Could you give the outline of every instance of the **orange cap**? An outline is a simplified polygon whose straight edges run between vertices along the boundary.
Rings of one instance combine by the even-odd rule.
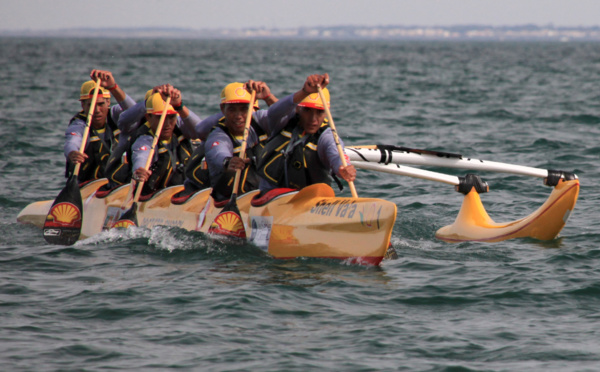
[[[93,92],[96,86],[96,81],[90,80],[82,84],[80,94],[80,101],[93,98]],[[98,97],[108,98],[112,97],[109,91],[103,87],[99,87]]]
[[[298,106],[318,109],[323,110],[325,109],[318,93],[312,93],[302,100],[298,105]],[[327,107],[330,108],[330,96],[329,92],[327,88],[322,89],[327,105]]]
[[[149,97],[146,101],[146,113],[154,115],[161,115],[165,109],[165,102],[162,97],[161,93],[155,93]],[[167,108],[167,114],[177,114],[177,111],[174,110],[173,106],[169,104]]]
[[[153,89],[151,89],[147,91],[145,95],[144,101],[147,101],[149,97],[153,94]]]
[[[244,88],[244,83],[235,82],[229,84],[222,90],[221,95],[221,104],[234,103],[250,103],[251,98],[251,94]]]

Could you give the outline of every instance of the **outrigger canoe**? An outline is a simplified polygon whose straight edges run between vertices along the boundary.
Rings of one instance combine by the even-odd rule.
[[[287,259],[301,257],[326,258],[346,260],[350,263],[379,265],[388,250],[397,212],[396,204],[381,199],[336,197],[332,188],[324,184],[315,184],[300,190],[281,189],[257,199],[258,190],[237,197],[237,203],[250,242],[264,250],[274,258]],[[137,217],[140,227],[151,228],[158,225],[175,227],[207,233],[212,222],[223,224],[225,228],[234,229],[226,219],[215,221],[222,208],[210,196],[210,189],[199,191],[184,202],[174,202],[173,195],[182,190],[183,186],[175,186],[159,191],[151,199],[138,203]],[[129,195],[130,185],[124,185],[107,194],[96,191],[108,181],[103,179],[91,182],[81,188],[83,202],[82,225],[80,239],[88,238],[112,227],[117,220],[125,200]],[[30,204],[20,212],[17,218],[18,222],[31,224],[42,228],[53,201],[48,200]]]
[[[578,197],[580,185],[578,177],[573,173],[555,170],[549,170],[463,157],[459,154],[384,145],[371,145],[367,146],[346,147],[346,152],[355,167],[430,180],[454,185],[456,190],[465,195],[461,208],[453,224],[440,228],[435,235],[438,239],[448,242],[478,241],[495,242],[517,238],[532,238],[542,240],[551,240],[556,238],[565,225],[575,206]],[[477,176],[458,177],[407,166],[403,164],[443,167],[507,173],[542,178],[545,185],[553,188],[547,200],[536,210],[526,217],[509,222],[497,223],[488,215],[481,201],[480,194],[489,191],[488,185]]]

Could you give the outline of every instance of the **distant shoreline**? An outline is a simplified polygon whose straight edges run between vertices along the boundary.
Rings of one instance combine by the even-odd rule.
[[[279,29],[256,28],[201,30],[177,28],[79,28],[35,31],[31,30],[6,30],[0,31],[0,37],[45,37],[68,38],[114,38],[118,39],[133,38],[195,39],[254,39],[267,40],[271,39],[324,40],[472,40],[505,41],[532,41],[536,40],[561,41],[600,41],[600,26],[588,27],[564,27],[527,25],[515,26],[462,25],[464,26],[352,26],[310,27]]]

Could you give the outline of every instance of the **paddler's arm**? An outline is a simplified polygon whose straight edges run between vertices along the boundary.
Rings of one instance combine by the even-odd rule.
[[[76,119],[68,126],[65,132],[65,136],[64,153],[66,159],[72,163],[82,163],[89,157],[84,153],[80,153],[79,150],[81,146],[81,142],[83,137],[83,133],[86,125],[82,120]]]
[[[270,89],[266,83],[261,81],[256,81],[250,80],[245,83],[245,88],[249,91],[254,90],[256,93],[256,100],[263,100],[269,107],[278,101],[278,100],[272,93]]]
[[[122,134],[130,134],[134,132],[139,126],[146,113],[146,99],[143,99],[126,109],[119,115],[117,125]],[[151,91],[152,94],[158,92],[159,86],[155,86]]]
[[[212,129],[218,124],[219,120],[223,117],[223,113],[220,112],[210,116],[202,120],[194,125],[194,132],[197,137],[203,141],[206,141]]]
[[[252,160],[250,158],[246,157],[243,159],[237,156],[233,156],[227,163],[226,170],[231,171],[241,170],[245,169],[247,165],[251,163]],[[251,149],[253,147],[258,143],[258,139],[256,134],[253,128],[250,128],[247,139],[247,149]]]
[[[338,175],[348,182],[354,182],[356,178],[356,171],[355,167],[351,164],[346,165],[348,166],[340,166],[337,173]]]
[[[199,139],[198,134],[195,129],[196,127],[201,121],[200,117],[183,105],[183,109],[187,110],[187,116],[185,117],[182,115],[178,116],[177,125],[181,130],[186,138],[191,139]]]
[[[121,113],[118,119],[117,125],[123,134],[129,134],[134,132],[138,128],[140,121],[144,116],[146,112],[146,106],[144,100],[138,102],[134,105]]]
[[[271,106],[269,108],[267,112],[267,118],[268,126],[266,131],[270,134],[278,133],[283,129],[291,118],[295,115],[296,103],[293,102],[293,95],[288,95]]]
[[[347,165],[348,166],[344,167],[340,158],[331,129],[327,129],[320,137],[318,142],[317,149],[319,158],[324,165],[334,171],[336,175],[349,182],[353,182],[356,177],[356,170],[354,166],[350,164],[349,158],[344,154]],[[344,148],[343,142],[340,138],[340,145]]]
[[[161,93],[164,98],[171,96],[171,104],[178,114],[177,126],[179,127],[187,139],[196,139],[200,138],[195,128],[201,121],[200,117],[197,115],[186,106],[183,101],[183,96],[180,90],[169,84],[167,84],[157,87],[157,91]]]
[[[301,90],[295,92],[293,98],[293,102],[296,104],[300,103],[302,100],[311,94],[318,93],[318,86],[325,88],[329,83],[329,77],[327,73],[320,75],[316,74],[308,76]]]
[[[132,146],[132,169],[134,169],[132,177],[135,180],[145,182],[147,181],[152,173],[152,171],[144,169],[149,155],[153,140],[153,137],[149,135],[142,135],[136,140]]]
[[[105,88],[108,89],[119,104],[123,102],[125,107],[121,106],[125,109],[135,104],[135,101],[126,95],[122,88],[118,85],[110,71],[102,70],[97,70],[95,69],[90,72],[90,77],[92,80],[101,79],[100,85]],[[129,100],[126,101],[127,97]]]
[[[269,120],[268,115],[268,110],[258,110],[253,113],[253,119],[255,120],[259,127],[260,127],[268,134],[270,134]]]
[[[93,70],[90,74],[91,80],[101,79],[100,85],[108,90],[117,101],[118,105],[113,105],[110,109],[110,115],[115,123],[117,123],[122,112],[135,105],[135,101],[124,92],[119,86],[110,71],[100,70]]]
[[[233,158],[233,145],[227,134],[220,129],[216,129],[210,133],[207,139],[205,146],[206,153],[205,157],[209,171],[212,185],[214,186],[216,182],[224,171],[228,169]],[[237,160],[234,160],[234,166],[236,166]]]

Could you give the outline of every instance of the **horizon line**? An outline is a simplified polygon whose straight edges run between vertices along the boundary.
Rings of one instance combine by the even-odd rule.
[[[226,27],[214,28],[204,28],[156,26],[117,26],[95,27],[82,26],[76,27],[46,28],[35,29],[29,28],[20,28],[6,29],[0,28],[0,32],[36,32],[59,31],[86,30],[173,30],[203,32],[210,31],[219,31],[232,30],[236,31],[249,30],[281,30],[304,29],[323,29],[346,28],[388,28],[392,27],[407,28],[458,28],[471,27],[478,28],[482,27],[489,28],[516,28],[531,27],[561,29],[588,29],[599,28],[600,24],[583,26],[584,25],[556,25],[551,22],[545,24],[531,23],[524,23],[495,25],[480,23],[461,23],[445,25],[392,24],[372,25],[350,24],[307,26],[281,27],[253,26],[249,26],[237,28]]]

